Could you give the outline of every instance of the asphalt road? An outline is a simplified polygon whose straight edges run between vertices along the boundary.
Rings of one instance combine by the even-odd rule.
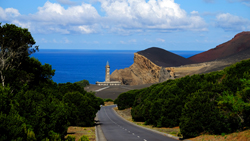
[[[176,141],[175,139],[147,130],[136,126],[127,122],[122,119],[117,115],[116,114],[112,108],[116,106],[113,105],[111,106],[109,106],[101,107],[101,109],[97,114],[99,120],[101,125],[101,127],[105,137],[106,137],[107,141]]]

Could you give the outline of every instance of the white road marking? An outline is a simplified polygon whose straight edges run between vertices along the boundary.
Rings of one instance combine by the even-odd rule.
[[[106,112],[106,109],[104,108],[105,113],[110,120],[121,128],[126,130],[128,130],[124,128],[115,122],[110,118]],[[139,138],[140,138],[140,136],[136,136]],[[147,141],[145,138],[144,141]],[[134,133],[131,134],[136,135]],[[130,132],[129,130],[128,132]],[[106,88],[106,87],[105,86],[105,88]]]
[[[98,92],[103,90],[109,88],[109,86],[105,87],[97,90],[94,91],[97,92]]]

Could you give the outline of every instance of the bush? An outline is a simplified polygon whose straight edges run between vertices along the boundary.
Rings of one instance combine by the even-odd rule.
[[[115,99],[114,104],[117,104],[119,110],[121,110],[132,107],[135,99],[136,93],[137,95],[138,90],[130,90],[130,91],[120,94],[116,100]]]
[[[88,137],[83,135],[79,140],[80,141],[89,141],[89,138]]]
[[[90,85],[88,80],[80,80],[82,81],[74,82],[84,88],[85,87]]]
[[[68,135],[66,139],[66,141],[75,141],[75,136]]]
[[[93,126],[94,124],[94,118],[96,113],[95,109],[89,104],[92,102],[90,98],[84,95],[79,92],[69,92],[65,94],[63,98],[63,101],[67,106],[70,113],[69,119],[70,125],[75,126]]]
[[[113,102],[113,100],[111,99],[104,99],[104,102]]]
[[[214,95],[213,93],[209,92],[196,92],[189,97],[189,100],[185,105],[182,111],[182,115],[180,119],[180,127],[181,133],[183,136],[185,138],[198,136],[200,133],[204,133],[205,132],[215,134],[219,134],[223,131],[228,128],[226,123],[224,123],[225,120],[216,107],[216,103],[215,100],[211,101],[211,99]]]

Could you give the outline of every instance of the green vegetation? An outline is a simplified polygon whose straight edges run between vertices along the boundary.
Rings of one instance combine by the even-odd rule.
[[[140,121],[159,127],[171,127],[180,126],[180,131],[184,138],[194,137],[204,133],[215,134],[219,135],[222,134],[226,134],[242,130],[250,127],[250,74],[250,60],[245,60],[226,68],[222,71],[213,72],[208,74],[205,74],[189,76],[174,80],[169,80],[165,82],[153,85],[150,87],[139,90],[134,90],[121,94],[115,101],[119,109],[132,108],[131,112],[133,120]]]
[[[74,82],[84,88],[85,87],[90,85],[88,80],[80,80],[82,81]]]
[[[80,141],[89,141],[88,137],[87,137],[83,135],[79,140]]]
[[[51,79],[55,72],[49,64],[42,65],[37,59],[28,57],[29,55],[37,51],[38,47],[37,46],[33,47],[35,41],[27,29],[23,29],[12,24],[6,24],[2,26],[0,25],[0,72],[2,85],[0,87],[0,131],[5,134],[1,134],[0,139],[1,141],[20,140],[64,140],[68,126],[72,125],[83,126],[94,126],[94,119],[96,112],[100,109],[99,105],[104,103],[102,99],[97,97],[92,93],[88,93],[80,86],[74,83],[58,84],[52,81]]]
[[[103,99],[105,103],[106,102],[113,102],[113,100],[108,98],[109,99]]]

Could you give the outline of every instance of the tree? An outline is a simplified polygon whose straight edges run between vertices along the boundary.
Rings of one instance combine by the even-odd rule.
[[[13,69],[19,66],[24,58],[37,51],[38,51],[38,46],[32,46],[36,43],[29,31],[27,29],[19,27],[13,24],[6,24],[2,26],[1,27],[1,22],[0,25],[0,72],[2,85],[4,88],[5,84],[5,72],[11,69]]]

